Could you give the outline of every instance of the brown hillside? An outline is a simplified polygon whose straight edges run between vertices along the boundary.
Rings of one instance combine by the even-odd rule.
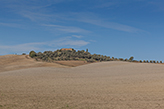
[[[6,55],[4,56],[0,56],[0,72],[15,70],[28,68],[41,67],[57,67],[62,68],[71,67],[69,66],[73,67],[81,65],[87,64],[86,62],[82,61],[58,61],[55,63],[40,62],[36,61],[28,56],[29,55]]]
[[[27,68],[38,67],[66,67],[68,66],[64,66],[56,63],[54,63],[38,62],[31,58],[27,55],[7,55],[3,56],[0,56],[0,72],[14,70]]]
[[[54,68],[50,67],[22,69],[21,70],[9,71],[0,73],[0,109],[164,109],[164,92],[164,72],[163,74],[164,69],[163,65],[158,64],[136,63],[125,62],[115,61],[106,62],[96,63],[70,68]]]

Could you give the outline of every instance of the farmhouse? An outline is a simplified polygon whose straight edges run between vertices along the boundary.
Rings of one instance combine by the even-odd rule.
[[[61,51],[69,51],[67,50],[73,51],[73,49],[71,48],[62,48]]]

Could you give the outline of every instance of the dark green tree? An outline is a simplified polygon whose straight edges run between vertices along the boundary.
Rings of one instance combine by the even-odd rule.
[[[133,61],[134,57],[132,55],[129,59],[129,61]]]
[[[86,52],[88,52],[88,49],[86,49]]]
[[[36,52],[35,51],[31,51],[29,54],[30,57],[32,58],[36,56]]]

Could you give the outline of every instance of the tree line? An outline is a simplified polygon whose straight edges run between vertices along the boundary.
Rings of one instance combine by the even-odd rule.
[[[77,60],[90,62],[103,61],[121,61],[136,62],[153,63],[162,63],[162,61],[158,62],[160,61],[153,61],[143,60],[145,61],[139,60],[141,61],[134,60],[134,57],[132,56],[128,59],[119,58],[115,58],[113,57],[107,56],[96,54],[90,54],[92,53],[88,52],[88,49],[84,50],[79,50],[77,51],[73,49],[69,50],[58,49],[60,50],[52,51],[44,51],[43,53],[41,52],[36,53],[35,51],[30,51],[29,56],[32,58],[36,59],[38,61],[55,62],[54,61],[71,60]]]

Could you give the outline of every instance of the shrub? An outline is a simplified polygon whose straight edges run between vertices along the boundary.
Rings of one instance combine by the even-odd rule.
[[[159,62],[162,63],[162,61]]]
[[[117,61],[119,59],[115,58],[113,59]]]
[[[30,57],[32,58],[36,56],[36,52],[35,51],[31,51],[29,54]]]
[[[146,63],[145,59],[143,62]]]
[[[148,59],[146,62],[149,63]]]
[[[132,62],[139,62],[137,60],[133,60]]]
[[[140,60],[140,63],[142,63],[142,60]]]
[[[38,58],[35,58],[36,61],[38,61]]]
[[[119,58],[120,61],[123,61],[123,58]]]
[[[87,62],[94,62],[96,61],[92,58],[90,59],[88,59]]]
[[[110,61],[110,58],[107,58],[106,61]]]
[[[153,61],[153,63],[156,63],[156,61]]]
[[[152,60],[150,60],[150,63],[152,63]]]
[[[22,55],[26,55],[26,53],[22,53]]]
[[[159,61],[156,62],[159,63]]]
[[[79,60],[78,56],[77,58],[76,56],[75,60]]]

